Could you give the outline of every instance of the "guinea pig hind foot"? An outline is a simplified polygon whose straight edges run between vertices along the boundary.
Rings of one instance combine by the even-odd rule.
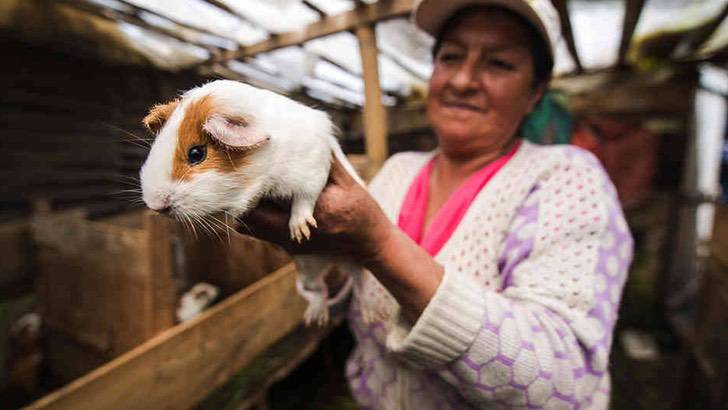
[[[304,313],[304,320],[307,326],[309,326],[314,323],[320,326],[324,326],[328,323],[329,319],[329,310],[327,304],[327,298],[323,297],[319,300],[309,301],[309,304],[307,308]]]
[[[289,227],[291,239],[299,243],[310,238],[311,230],[309,226],[316,228],[318,224],[312,214],[313,209],[313,205],[309,206],[294,204],[291,211],[291,216],[289,220]]]

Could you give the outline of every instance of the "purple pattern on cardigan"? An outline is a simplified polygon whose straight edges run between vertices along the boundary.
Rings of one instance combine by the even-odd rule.
[[[616,194],[611,184],[605,181],[602,187],[611,197],[614,202],[609,208],[607,225],[605,235],[612,237],[598,251],[596,270],[597,283],[603,284],[594,288],[594,306],[587,315],[599,321],[604,330],[601,338],[591,347],[584,346],[573,335],[566,320],[551,311],[540,312],[527,310],[513,304],[503,317],[516,317],[515,311],[520,309],[523,316],[532,315],[542,324],[522,326],[532,334],[520,335],[519,355],[524,351],[533,351],[533,344],[522,340],[546,328],[551,328],[553,354],[552,365],[567,366],[572,379],[566,393],[560,392],[556,382],[552,380],[553,373],[544,371],[538,357],[533,355],[530,365],[538,370],[528,384],[516,382],[513,373],[508,374],[496,366],[486,367],[494,363],[511,366],[516,362],[503,354],[499,339],[499,352],[485,363],[476,363],[467,353],[448,367],[456,374],[471,371],[479,373],[478,382],[468,384],[469,377],[459,376],[460,383],[458,387],[461,391],[469,389],[491,391],[500,385],[509,387],[510,391],[505,391],[485,403],[496,403],[508,406],[520,405],[529,408],[540,408],[546,402],[532,403],[527,387],[539,381],[548,380],[552,388],[551,397],[559,399],[573,408],[582,408],[590,404],[589,397],[576,398],[576,385],[587,373],[600,379],[606,375],[606,362],[612,342],[612,330],[616,320],[619,298],[631,257],[632,239],[624,224],[621,212],[617,205]],[[507,235],[503,243],[498,264],[503,279],[502,289],[512,286],[512,274],[515,267],[530,255],[534,242],[533,238],[519,235],[521,229],[538,221],[538,204],[521,207],[517,212],[517,219],[522,220]],[[502,323],[492,323],[487,318],[478,337],[500,338]],[[501,378],[490,383],[484,378],[483,370],[499,370],[510,380],[505,384]],[[578,346],[578,351],[563,349],[567,345]],[[596,390],[597,384],[592,385],[590,390]],[[482,334],[486,329],[489,334]]]

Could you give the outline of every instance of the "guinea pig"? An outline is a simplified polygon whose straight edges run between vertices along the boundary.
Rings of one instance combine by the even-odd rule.
[[[191,319],[199,315],[202,311],[213,303],[219,294],[218,288],[213,285],[203,282],[195,284],[195,285],[181,296],[176,313],[177,318],[180,323]]]
[[[174,101],[153,107],[143,122],[156,136],[140,174],[143,200],[149,208],[182,220],[199,220],[223,212],[235,218],[241,217],[264,197],[291,199],[289,226],[291,238],[299,242],[308,239],[316,223],[313,214],[315,204],[328,179],[333,155],[357,181],[362,182],[343,153],[334,134],[334,127],[327,114],[311,108],[276,93],[235,81],[218,80],[190,90]],[[298,289],[309,305],[304,315],[306,322],[323,324],[328,321],[327,290],[323,278],[334,263],[355,278],[360,277],[360,268],[350,261],[314,255],[301,255],[293,257],[299,272]]]

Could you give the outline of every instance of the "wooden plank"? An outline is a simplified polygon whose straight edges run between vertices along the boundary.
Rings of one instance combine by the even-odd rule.
[[[380,20],[408,15],[413,8],[414,0],[381,0],[375,3],[359,7],[335,16],[326,17],[298,31],[282,34],[262,42],[233,51],[223,52],[222,57],[213,62],[222,62],[251,56],[288,46],[298,45],[310,40],[343,31],[352,30],[360,26],[370,24]]]
[[[158,25],[154,25],[147,22],[136,13],[127,13],[106,7],[97,5],[85,0],[56,0],[66,6],[96,17],[115,22],[122,21],[173,39],[186,43],[190,43],[213,52],[218,49],[210,44],[195,40],[191,37],[206,35],[221,38],[220,36],[206,33],[202,30],[198,28],[191,28],[175,22],[168,17],[145,11],[151,14],[155,14],[159,18],[163,18],[173,25],[177,26],[176,29],[169,28]]]
[[[314,353],[324,339],[329,336],[332,330],[341,325],[341,318],[335,318],[330,326],[324,327],[307,327],[303,325],[299,326],[247,365],[227,383],[208,397],[195,408],[199,410],[238,409],[260,409],[260,405],[265,403],[270,388],[291,374],[309,357]]]
[[[145,303],[150,307],[144,311],[148,314],[146,335],[151,336],[174,326],[177,301],[177,291],[173,276],[172,247],[172,223],[170,219],[159,215],[151,211],[146,211],[143,216],[144,220],[144,230],[147,234],[147,244],[149,255],[148,261],[149,265],[147,278],[150,291],[143,293],[148,299]]]
[[[619,71],[606,71],[592,73],[576,76],[559,78],[552,81],[551,87],[568,95],[568,107],[570,111],[577,115],[597,114],[601,115],[610,114],[652,116],[657,115],[661,116],[672,115],[680,119],[686,119],[691,105],[691,96],[694,89],[696,80],[694,72],[677,72],[669,78],[659,79],[649,75],[636,75]]]
[[[34,238],[37,245],[38,290],[45,324],[54,332],[107,359],[127,351],[152,337],[157,332],[149,326],[155,314],[154,310],[162,301],[150,302],[153,284],[150,269],[149,235],[142,230],[89,221],[83,212],[78,210],[59,213],[37,214],[32,221]],[[71,365],[61,352],[49,351],[54,372],[67,380],[79,376],[82,370],[90,370],[96,363],[94,357],[84,361],[77,359]]]
[[[633,35],[641,14],[645,1],[646,0],[626,0],[625,9],[625,15],[623,23],[623,26],[619,49],[617,65],[621,67],[625,66],[626,57],[631,41]]]
[[[567,6],[567,0],[552,0],[553,3],[559,15],[562,34],[567,44],[568,49],[576,65],[578,74],[579,73],[583,72],[583,67],[578,54],[575,42],[571,23]]]
[[[708,40],[715,32],[728,15],[728,1],[724,8],[713,18],[708,23],[696,30],[688,34],[684,39],[679,42],[674,51],[673,56],[674,57],[679,59],[688,57]]]
[[[29,277],[31,267],[32,247],[32,243],[30,235],[30,226],[27,220],[21,220],[4,223],[0,226],[0,248],[3,254],[2,261],[0,265],[0,288],[4,288],[8,285],[15,283],[25,277]]]
[[[295,267],[289,264],[206,311],[196,318],[168,330],[129,352],[30,405],[29,409],[131,409],[135,408],[168,409],[190,408],[223,383],[259,354],[300,324],[305,303],[295,290]]]
[[[365,90],[364,123],[366,152],[373,166],[377,167],[382,164],[388,155],[387,142],[387,115],[381,100],[382,93],[380,87],[378,67],[378,57],[374,25],[358,26],[356,32],[362,61]]]
[[[723,270],[728,271],[728,205],[723,204],[716,206],[714,229],[711,241],[711,255],[719,264],[723,266]]]
[[[423,105],[418,104],[416,105],[401,105],[387,108],[387,118],[388,124],[387,129],[387,133],[390,138],[395,135],[409,134],[415,132],[429,131],[431,127]],[[347,138],[361,138],[363,134],[359,131],[364,129],[364,118],[363,113],[356,113],[351,120],[351,127],[352,131],[347,135]]]
[[[321,9],[311,2],[307,0],[303,0],[302,2],[304,5],[318,14],[319,18],[323,18],[327,16],[327,14]]]
[[[233,231],[225,233],[221,228],[218,237],[201,234],[197,237],[186,229],[181,229],[181,237],[184,249],[184,264],[181,268],[181,272],[189,286],[193,285],[198,282],[207,282],[213,284],[219,288],[222,296],[227,296],[240,290],[290,262],[290,257],[281,249],[267,242],[243,235]],[[226,222],[221,218],[221,223],[232,224],[232,220]]]

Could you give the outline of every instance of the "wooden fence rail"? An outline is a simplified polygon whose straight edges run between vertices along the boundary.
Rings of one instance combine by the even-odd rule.
[[[130,409],[139,408],[162,409],[183,409],[192,407],[221,385],[259,354],[299,325],[306,304],[295,290],[295,269],[293,264],[288,264],[221,302],[194,319],[172,328],[30,405],[28,409]]]

